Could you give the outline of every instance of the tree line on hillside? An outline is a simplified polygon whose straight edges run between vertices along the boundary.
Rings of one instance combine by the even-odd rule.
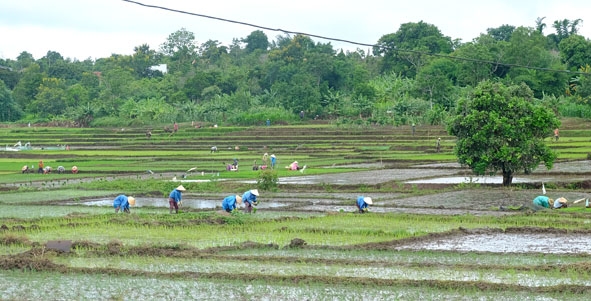
[[[115,54],[105,58],[80,60],[67,58],[52,50],[38,60],[25,50],[14,60],[0,58],[0,122],[41,122],[56,121],[71,122],[78,126],[151,125],[161,123],[196,121],[210,123],[245,125],[262,125],[267,120],[287,123],[300,121],[299,112],[304,112],[304,119],[320,118],[343,123],[396,125],[405,124],[444,124],[453,115],[460,100],[469,98],[477,86],[484,82],[498,82],[508,86],[526,85],[533,93],[533,101],[550,109],[558,115],[591,118],[590,100],[591,96],[591,41],[578,34],[581,19],[555,21],[552,25],[556,33],[544,35],[544,18],[538,18],[534,27],[503,25],[497,28],[491,28],[471,41],[463,42],[446,36],[434,25],[423,22],[402,24],[396,32],[383,35],[372,49],[349,51],[335,50],[331,44],[316,42],[304,35],[279,35],[271,42],[264,32],[257,30],[229,45],[211,39],[199,45],[194,34],[183,28],[169,35],[159,49],[151,49],[147,44],[136,46],[132,55]],[[165,64],[166,72],[153,67]]]

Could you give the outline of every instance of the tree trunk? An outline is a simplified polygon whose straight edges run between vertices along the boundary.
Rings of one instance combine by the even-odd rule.
[[[513,175],[512,171],[503,171],[503,186],[511,186],[513,177]]]

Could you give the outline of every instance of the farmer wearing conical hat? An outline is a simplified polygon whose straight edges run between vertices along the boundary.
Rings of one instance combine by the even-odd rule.
[[[227,212],[231,212],[236,209],[237,205],[240,205],[242,202],[242,197],[238,195],[232,195],[225,197],[222,203],[222,208]]]
[[[179,203],[182,204],[182,192],[187,190],[181,185],[180,185],[172,191],[169,195],[169,213],[172,214],[174,208],[175,213],[178,213],[178,209]]]
[[[364,213],[368,212],[368,205],[372,205],[372,201],[371,197],[358,196],[356,204],[358,209],[360,213]]]
[[[257,189],[253,189],[244,193],[242,197],[242,201],[244,202],[245,208],[246,209],[244,209],[246,213],[251,213],[252,209],[252,205],[258,205],[257,198],[259,195],[259,193]]]
[[[126,196],[122,194],[118,196],[114,199],[113,206],[115,209],[115,213],[117,213],[120,211],[127,213],[130,213],[130,204],[131,206],[135,205],[135,198]]]
[[[553,202],[553,209],[558,209],[567,208],[568,206],[568,201],[566,198],[562,197],[561,197],[557,199]]]

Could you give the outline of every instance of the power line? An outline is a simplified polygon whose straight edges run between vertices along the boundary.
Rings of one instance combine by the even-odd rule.
[[[140,2],[128,0],[122,0],[122,1],[150,8],[153,8],[178,13],[205,18],[252,27],[270,31],[282,32],[288,34],[302,35],[337,42],[342,42],[355,45],[380,48],[390,50],[396,52],[405,52],[430,56],[441,57],[456,60],[479,63],[501,66],[529,69],[532,70],[552,72],[565,73],[576,75],[591,75],[590,73],[577,71],[563,70],[541,67],[530,66],[518,64],[506,63],[477,59],[440,54],[404,49],[397,49],[381,45],[358,42],[344,39],[336,38],[313,34],[282,29],[280,28],[273,28],[240,21],[233,20],[201,14],[154,5],[145,4]]]

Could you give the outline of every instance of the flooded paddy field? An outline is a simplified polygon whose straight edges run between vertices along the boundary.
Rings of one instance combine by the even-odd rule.
[[[60,300],[353,300],[586,300],[591,292],[591,210],[580,203],[563,210],[534,210],[531,200],[541,193],[541,183],[546,183],[547,195],[572,200],[588,197],[591,191],[586,182],[591,174],[590,160],[558,161],[550,171],[540,167],[529,175],[515,174],[514,187],[502,188],[498,176],[474,177],[468,169],[452,162],[451,145],[445,145],[445,153],[432,157],[432,141],[413,141],[403,136],[386,138],[402,140],[404,150],[398,153],[395,145],[384,145],[383,137],[364,146],[343,140],[333,145],[318,138],[319,146],[304,138],[274,148],[282,166],[294,159],[309,165],[303,172],[281,170],[276,189],[261,190],[256,214],[244,214],[241,207],[232,214],[221,211],[221,201],[227,195],[243,192],[257,185],[256,172],[243,169],[238,173],[219,171],[223,165],[234,157],[250,164],[267,150],[245,130],[223,141],[235,142],[236,137],[248,136],[239,152],[225,146],[219,154],[209,154],[209,147],[217,138],[184,136],[149,141],[158,156],[145,151],[147,143],[142,131],[137,131],[138,137],[125,139],[125,155],[133,154],[138,157],[121,162],[111,147],[88,145],[72,156],[65,154],[10,155],[33,164],[40,158],[71,163],[79,159],[83,172],[76,176],[13,175],[21,180],[4,179],[0,199],[0,299],[13,300],[55,299]],[[167,192],[181,183],[190,188],[184,194],[180,214],[168,214]],[[135,196],[137,201],[130,214],[114,213],[111,201],[121,193]],[[359,214],[354,202],[358,196],[372,196],[373,202],[367,214]],[[67,244],[66,251],[51,248],[49,242]],[[91,167],[98,164],[103,169],[92,175]],[[103,164],[101,156],[118,158]],[[97,158],[87,156],[86,149],[98,154]],[[201,172],[188,173],[187,169],[194,166]],[[172,149],[171,142],[184,150]],[[399,159],[411,155],[413,160]]]

